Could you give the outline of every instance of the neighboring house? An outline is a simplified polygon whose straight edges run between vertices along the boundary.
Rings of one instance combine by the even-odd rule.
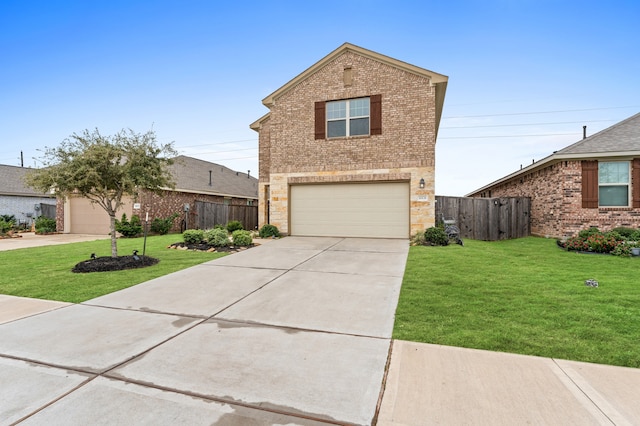
[[[629,118],[563,149],[533,164],[468,194],[473,197],[499,197],[522,196],[531,197],[531,230],[534,235],[554,237],[569,237],[583,229],[593,226],[605,231],[620,226],[636,228],[640,227],[640,113]]]
[[[180,216],[175,220],[173,230],[178,231],[185,228],[195,228],[199,224],[195,206],[199,202],[233,205],[251,206],[257,204],[258,181],[247,172],[243,173],[235,171],[221,165],[185,156],[178,156],[170,167],[175,184],[175,189],[166,189],[159,194],[144,191],[135,199],[128,199],[122,209],[115,215],[118,220],[124,212],[129,218],[134,214],[145,220],[148,212],[149,222],[156,218],[166,218],[177,212]],[[70,197],[66,200],[58,202],[58,229],[66,233],[109,234],[109,217],[103,209],[84,198]]]
[[[434,225],[434,209],[435,145],[441,117],[448,77],[350,44],[345,43],[261,101],[271,111],[249,126],[259,133],[259,224],[272,223],[284,234],[307,236],[388,237],[405,238]]]
[[[54,196],[50,194],[44,194],[36,191],[25,184],[24,179],[26,175],[31,169],[27,168],[7,165],[0,165],[0,215],[14,215],[18,224],[28,225],[32,224],[35,218],[42,215],[44,210],[55,210],[56,201]],[[43,215],[54,217],[55,213],[51,215],[45,214]]]

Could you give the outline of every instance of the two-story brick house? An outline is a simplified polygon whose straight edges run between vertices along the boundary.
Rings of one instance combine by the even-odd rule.
[[[561,238],[574,235],[581,230],[593,226],[605,231],[619,226],[640,228],[640,113],[556,152],[545,158],[468,194],[472,197],[501,197],[522,196],[531,198],[531,232],[535,235]]]
[[[249,126],[259,133],[259,224],[275,224],[285,234],[305,236],[330,236],[406,238],[435,224],[434,207],[435,145],[442,112],[448,77],[350,44],[345,43],[267,97],[262,101],[270,112]]]

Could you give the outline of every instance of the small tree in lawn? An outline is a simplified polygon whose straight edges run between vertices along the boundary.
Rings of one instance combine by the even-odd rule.
[[[53,191],[57,196],[66,197],[73,195],[85,197],[104,209],[110,217],[111,245],[111,257],[117,257],[117,245],[115,225],[117,211],[123,204],[123,197],[136,195],[140,190],[159,191],[163,188],[174,187],[171,174],[166,166],[172,164],[172,159],[177,153],[173,147],[173,143],[158,145],[154,131],[141,134],[135,133],[131,130],[123,130],[113,136],[102,136],[97,129],[91,132],[86,129],[81,135],[75,134],[64,140],[58,148],[46,148],[43,162],[45,167],[34,170],[26,176],[26,184],[43,192]]]

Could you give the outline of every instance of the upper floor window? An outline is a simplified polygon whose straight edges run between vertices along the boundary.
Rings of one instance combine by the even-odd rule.
[[[327,133],[327,138],[364,135],[369,135],[370,111],[370,98],[362,98],[329,102],[326,103]]]
[[[630,163],[626,161],[618,161],[616,162],[598,162],[598,205],[604,207],[625,207],[629,206],[630,170]]]

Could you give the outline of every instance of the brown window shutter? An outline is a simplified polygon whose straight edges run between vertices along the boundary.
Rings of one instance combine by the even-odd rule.
[[[582,208],[598,208],[598,162],[594,160],[595,161],[582,161]]]
[[[370,96],[370,135],[378,135],[382,134],[382,119],[381,98],[381,94]]]
[[[325,101],[315,102],[315,139],[326,139],[326,114]]]
[[[640,208],[640,158],[634,158],[632,164],[632,208]]]

